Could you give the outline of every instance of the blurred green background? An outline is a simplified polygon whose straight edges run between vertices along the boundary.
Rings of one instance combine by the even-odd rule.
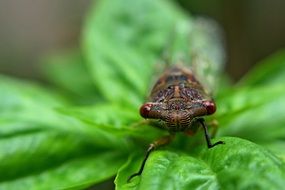
[[[0,61],[0,72],[23,77],[42,79],[38,67],[39,61],[42,56],[61,49],[79,47],[80,30],[85,15],[88,9],[91,4],[90,0],[81,1],[71,0],[43,0],[39,1],[25,0],[12,0],[8,1],[0,1]],[[202,15],[213,18],[221,25],[225,33],[226,45],[228,56],[226,69],[233,79],[238,79],[242,75],[255,63],[279,49],[285,46],[285,1],[279,0],[268,1],[266,0],[253,0],[249,1],[243,0],[238,1],[216,0],[209,1],[197,0],[179,0],[179,3],[192,14],[197,15]]]
[[[80,46],[79,41],[83,22],[85,15],[91,4],[90,0],[85,1],[63,0],[62,1],[50,0],[33,1],[29,0],[11,0],[9,1],[0,1],[0,64],[0,72],[17,76],[44,80],[39,68],[39,64],[42,57],[65,49],[76,48]],[[201,15],[215,19],[220,24],[224,31],[225,43],[227,50],[227,62],[226,69],[232,78],[237,80],[256,63],[281,48],[284,48],[285,40],[285,24],[284,26],[285,14],[284,10],[285,5],[285,1],[277,0],[269,1],[261,0],[243,1],[245,0],[235,1],[218,0],[206,1],[196,0],[192,1],[182,0],[178,2],[193,15]],[[245,90],[235,96],[237,97],[236,105],[239,105],[239,97],[245,98],[246,102],[250,102],[246,97],[252,97],[246,88]],[[108,186],[113,187],[113,181],[108,184],[102,184],[102,188]],[[265,128],[261,134],[268,134]],[[252,134],[249,129],[246,134]],[[258,90],[253,92],[258,95]],[[229,96],[230,100],[235,99]],[[282,126],[282,123],[275,128]],[[254,108],[251,113],[255,112]]]

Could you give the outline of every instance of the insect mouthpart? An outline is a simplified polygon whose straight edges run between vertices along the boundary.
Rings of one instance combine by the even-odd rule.
[[[178,131],[183,131],[187,130],[190,126],[193,118],[190,112],[188,112],[184,110],[180,111],[181,110],[173,110],[172,112],[168,114],[164,121],[165,121],[167,126],[168,130],[177,132]]]

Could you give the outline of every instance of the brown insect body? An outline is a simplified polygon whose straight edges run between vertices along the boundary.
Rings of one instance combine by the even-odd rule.
[[[213,114],[216,110],[215,103],[199,82],[195,78],[193,73],[191,70],[178,65],[172,67],[165,71],[163,75],[159,78],[157,82],[154,86],[152,90],[150,95],[149,102],[146,103],[141,107],[140,112],[141,116],[147,119],[151,119],[155,125],[165,129],[171,132],[188,132],[192,133],[196,131],[196,125],[193,125],[193,119],[197,117]]]
[[[131,175],[128,179],[129,182],[133,177],[141,175],[148,157],[154,149],[167,144],[171,142],[176,132],[184,132],[188,134],[195,134],[199,126],[203,127],[208,148],[211,148],[219,144],[224,144],[223,140],[215,143],[212,143],[206,126],[202,117],[208,115],[212,114],[217,110],[214,102],[210,96],[196,79],[192,71],[181,66],[177,65],[165,71],[154,86],[151,92],[150,97],[148,102],[141,106],[140,111],[141,116],[151,121],[151,124],[167,130],[171,133],[166,136],[164,136],[150,144],[140,168],[138,172]]]

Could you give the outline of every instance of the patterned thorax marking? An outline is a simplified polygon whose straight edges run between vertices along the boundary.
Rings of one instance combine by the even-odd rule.
[[[181,66],[175,66],[165,71],[154,86],[152,90],[150,95],[149,102],[146,103],[141,107],[140,112],[143,117],[148,119],[152,119],[158,123],[162,127],[170,131],[183,131],[192,130],[191,127],[194,127],[190,124],[194,118],[212,114],[215,112],[215,103],[202,86],[196,79],[193,74],[192,71]]]

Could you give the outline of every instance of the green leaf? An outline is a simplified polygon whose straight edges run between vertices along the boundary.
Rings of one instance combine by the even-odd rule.
[[[285,80],[285,50],[280,50],[280,51],[270,56],[256,65],[248,74],[244,76],[238,84],[239,85],[246,85],[250,86],[263,85],[284,84]]]
[[[259,146],[248,141],[237,138],[228,137],[222,139],[226,144],[217,146],[211,149],[205,149],[199,154],[200,156],[195,158],[180,152],[158,151],[154,151],[148,159],[143,172],[141,176],[133,178],[129,184],[126,178],[138,170],[142,158],[138,159],[137,154],[131,159],[120,169],[116,179],[116,185],[117,189],[166,189],[250,189],[281,189],[285,184],[284,180],[285,174],[285,168],[283,162],[271,153]]]
[[[1,90],[0,98],[7,101],[1,101],[0,106],[0,121],[1,125],[0,129],[2,134],[11,136],[15,133],[23,132],[24,131],[48,129],[53,130],[57,130],[64,133],[72,133],[83,137],[81,138],[93,139],[94,142],[101,146],[108,147],[111,145],[117,146],[117,144],[125,144],[124,141],[111,134],[87,124],[75,118],[63,114],[59,111],[61,107],[66,107],[68,104],[59,96],[54,93],[52,93],[46,89],[42,88],[37,85],[24,81],[20,81],[6,77],[2,77],[0,80],[0,92]]]
[[[42,189],[37,187],[50,186],[49,181],[58,181],[63,180],[62,184],[66,186],[72,186],[85,181],[90,181],[90,183],[95,183],[111,176],[115,174],[118,168],[122,163],[127,150],[125,141],[100,130],[89,129],[79,130],[75,128],[73,123],[70,124],[70,130],[56,126],[45,126],[38,123],[26,123],[22,121],[16,122],[9,122],[0,122],[0,170],[2,174],[5,173],[5,175],[0,175],[0,190],[1,188],[1,183],[12,181],[9,185],[16,186],[18,180],[26,183],[26,177],[30,176],[27,180],[31,187],[35,186],[35,189]],[[107,148],[111,150],[113,146],[113,151],[120,152],[121,158],[114,157],[110,157],[111,163],[108,159],[97,157],[105,152]],[[104,171],[112,171],[112,173],[102,173],[100,170],[100,176],[98,171],[93,168],[99,168],[97,164],[104,167]],[[82,160],[81,164],[76,164],[77,168],[71,169],[74,167],[68,163],[77,160]],[[74,175],[81,175],[78,181],[70,181]],[[64,171],[60,168],[64,165],[67,165]],[[61,174],[52,175],[59,170]],[[47,175],[46,177],[42,177],[42,174]],[[89,163],[95,164],[91,167]],[[84,171],[82,175],[79,171]],[[69,169],[73,172],[68,173]],[[115,159],[118,163],[114,162]],[[85,126],[81,124],[83,128]],[[104,162],[104,165],[100,162]],[[60,183],[54,183],[54,185]],[[87,157],[91,158],[85,159]]]
[[[126,140],[80,121],[80,120],[62,114],[56,109],[67,105],[61,97],[37,85],[24,81],[20,81],[1,76],[0,83],[1,99],[7,101],[1,101],[0,108],[0,189],[31,189],[56,189],[62,187],[76,186],[85,183],[89,184],[99,182],[112,176],[124,160],[123,156],[127,150],[127,145]],[[106,149],[114,148],[109,154]],[[103,173],[102,168],[97,166],[97,164],[105,168]]]
[[[0,117],[2,121],[8,120],[18,122],[16,121],[36,122],[40,122],[44,125],[48,125],[50,123],[57,124],[57,122],[61,123],[58,117],[52,110],[57,107],[68,105],[67,101],[50,89],[45,89],[34,83],[27,81],[20,80],[14,79],[4,76],[0,76],[0,99],[2,100],[0,103]]]
[[[91,74],[88,70],[83,57],[78,50],[68,51],[62,52],[50,55],[43,60],[42,69],[48,80],[57,87],[64,91],[66,95],[73,98],[74,102],[85,103],[91,103],[101,98],[92,80]]]
[[[234,117],[240,117],[237,115],[242,113],[253,109],[261,109],[263,106],[272,104],[278,99],[283,97],[285,90],[282,85],[273,85],[271,86],[251,87],[235,88],[231,88],[219,95],[216,99],[218,106],[218,111],[215,117],[221,120],[226,121],[230,120]],[[227,116],[231,117],[228,120]]]
[[[149,0],[142,0],[132,1],[120,0],[110,1],[99,1],[91,11],[87,18],[83,34],[83,50],[96,85],[100,91],[108,100],[116,103],[121,102],[136,107],[140,104],[144,97],[154,70],[154,65],[159,59],[174,28],[181,24],[184,26],[187,19],[183,13],[169,1],[159,0],[155,1]]]
[[[99,104],[90,106],[70,107],[60,108],[62,109],[58,110],[67,115],[68,115],[79,118],[83,121],[85,121],[96,125],[103,126],[109,126],[115,128],[120,128],[124,126],[130,126],[143,120],[140,116],[138,110],[134,110],[121,106],[114,104],[108,104],[104,103],[106,104]]]
[[[59,111],[63,114],[77,119],[89,125],[92,125],[93,128],[97,128],[120,138],[128,136],[128,137],[133,136],[131,137],[141,138],[149,142],[158,137],[166,133],[166,131],[155,129],[147,124],[147,121],[140,117],[138,111],[127,108],[114,104],[96,104],[98,105],[88,106],[61,108]],[[144,134],[148,134],[147,136]]]
[[[120,169],[118,175],[116,179],[116,189],[120,190],[133,189],[150,189],[154,190],[163,189],[181,189],[179,190],[188,189],[218,189],[219,185],[214,173],[212,172],[210,167],[206,165],[203,161],[197,159],[186,155],[186,154],[172,152],[166,151],[156,151],[151,154],[145,166],[144,171],[141,177],[135,177],[127,184],[127,180],[129,176],[137,171],[140,165],[140,162],[129,162]],[[141,158],[139,161],[143,160]]]
[[[1,88],[0,99],[4,101],[0,102],[1,109],[1,114],[12,109],[16,110],[20,109],[19,104],[23,106],[30,107],[36,106],[49,108],[61,105],[66,105],[67,101],[51,89],[46,89],[42,87],[38,84],[34,82],[28,81],[23,82],[18,79],[14,79],[8,76],[0,75],[0,90]]]
[[[285,141],[285,120],[284,116],[285,112],[285,99],[284,97],[285,89],[283,85],[273,85],[269,86],[264,86],[238,89],[221,97],[218,100],[219,109],[216,116],[215,116],[221,126],[220,133],[222,135],[238,136],[255,142],[261,144],[266,145],[271,144],[272,150],[276,151],[275,144],[284,143]],[[284,149],[280,149],[277,153],[279,155],[285,155]]]
[[[7,181],[0,181],[0,189],[15,189],[24,190],[28,189],[32,190],[49,189],[83,189],[97,183],[107,179],[114,175],[117,171],[119,167],[124,163],[124,159],[121,153],[114,151],[112,152],[102,152],[95,154],[87,156],[83,156],[76,158],[67,160],[63,163],[55,167],[46,168],[39,172],[33,173],[30,171],[31,163],[27,165],[29,175],[23,176],[23,177]],[[46,157],[46,161],[55,162],[50,157]],[[32,167],[36,167],[33,165],[36,163],[33,163]]]
[[[218,99],[218,106],[217,119],[219,120],[221,128],[220,134],[225,135],[236,136],[248,139],[265,146],[275,152],[279,157],[284,157],[285,153],[284,149],[280,148],[285,142],[285,129],[284,131],[285,119],[283,116],[285,113],[285,100],[284,96],[285,92],[284,84],[285,80],[285,54],[283,50],[274,54],[260,63],[242,79],[240,83],[233,89],[228,90],[228,92],[224,91]]]
[[[201,155],[201,159],[205,161],[211,167],[212,171],[216,173],[216,176],[222,189],[282,189],[285,184],[285,167],[284,162],[278,158],[272,153],[261,147],[253,143],[246,140],[230,137],[220,139],[227,143],[224,145],[218,146],[209,150],[204,150]]]

